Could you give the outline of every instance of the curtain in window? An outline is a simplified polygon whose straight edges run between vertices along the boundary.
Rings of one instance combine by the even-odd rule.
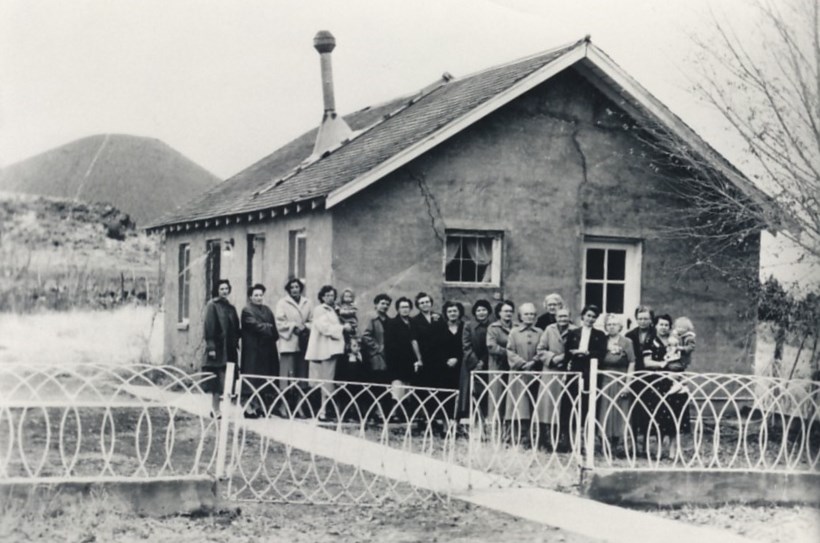
[[[456,258],[462,237],[458,236],[448,236],[446,240],[446,264],[448,265]]]
[[[480,278],[480,282],[489,283],[492,279],[492,250],[493,238],[475,238],[475,243],[468,244],[470,256],[475,261],[476,265],[484,267],[483,277]]]

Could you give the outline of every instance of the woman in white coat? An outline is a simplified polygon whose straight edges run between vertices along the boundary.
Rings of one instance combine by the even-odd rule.
[[[309,380],[321,380],[321,402],[317,417],[320,422],[325,422],[329,420],[327,414],[327,403],[334,390],[333,380],[335,379],[336,365],[338,357],[344,353],[345,344],[344,339],[344,332],[351,332],[351,326],[348,322],[343,324],[335,310],[336,289],[328,284],[320,289],[318,297],[321,304],[315,307],[313,311],[313,320],[305,357],[309,362]]]
[[[280,403],[275,410],[278,415],[287,418],[292,416],[305,417],[304,401],[308,374],[308,365],[304,356],[311,324],[311,305],[304,295],[304,284],[298,278],[291,278],[285,285],[286,296],[278,301],[275,310],[275,319],[279,338],[277,344],[280,362],[279,367],[279,386],[288,404]]]

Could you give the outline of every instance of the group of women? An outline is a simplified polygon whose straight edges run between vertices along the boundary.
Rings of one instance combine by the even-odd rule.
[[[605,332],[594,327],[600,312],[594,305],[583,308],[578,326],[572,323],[570,312],[560,295],[550,293],[543,302],[547,312],[538,317],[533,303],[516,306],[509,300],[493,305],[480,299],[471,306],[472,319],[467,321],[462,303],[445,301],[440,313],[434,311],[434,298],[425,292],[395,300],[383,292],[374,298],[374,314],[360,327],[354,295],[348,288],[340,300],[334,286],[321,287],[316,306],[304,297],[304,284],[293,278],[285,285],[286,294],[271,311],[263,302],[266,287],[254,284],[240,320],[227,300],[231,284],[220,281],[218,297],[208,304],[205,321],[206,359],[203,367],[217,375],[214,382],[221,387],[225,362],[236,361],[241,337],[241,372],[252,375],[280,377],[278,381],[264,380],[273,388],[313,387],[322,390],[317,416],[320,421],[335,416],[326,408],[336,380],[372,382],[391,387],[393,402],[400,402],[409,387],[458,390],[458,405],[447,406],[458,419],[467,415],[472,396],[480,394],[483,416],[504,422],[506,438],[524,443],[530,435],[545,436],[539,445],[559,449],[568,445],[574,421],[570,420],[573,405],[580,401],[581,417],[587,416],[590,360],[597,359],[602,373],[597,387],[608,392],[596,402],[608,440],[620,454],[627,442],[635,443],[639,453],[650,435],[660,435],[668,452],[676,435],[689,430],[685,389],[673,375],[688,368],[696,338],[690,319],[655,315],[651,308],[640,306],[635,313],[636,327],[623,335],[624,324],[616,314],[604,318]],[[283,401],[266,409],[282,416],[306,416],[298,402]],[[258,402],[247,402],[246,417],[259,416],[265,394],[256,394]],[[471,390],[471,373],[477,371],[506,372],[481,376],[481,390]],[[581,375],[586,386],[581,390],[578,379],[564,379],[560,374]],[[218,387],[214,387],[214,416],[219,416]],[[613,394],[613,374],[624,373]],[[633,380],[633,373],[644,370],[650,371]],[[388,315],[392,305],[396,315]],[[531,431],[537,423],[541,431]]]

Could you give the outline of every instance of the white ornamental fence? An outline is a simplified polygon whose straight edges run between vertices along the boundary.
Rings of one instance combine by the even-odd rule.
[[[583,469],[708,471],[721,470],[797,473],[817,473],[820,469],[820,385],[817,381],[780,379],[747,375],[679,373],[644,371],[631,374],[599,370],[593,359],[586,383],[580,373],[554,372],[474,372],[472,378],[471,467],[503,474],[509,481],[524,484],[557,482],[562,471],[573,473],[572,466]]]
[[[95,364],[56,365],[4,364],[0,366],[0,483],[56,483],[70,481],[112,481],[174,479],[206,476],[216,472],[217,423],[211,419],[194,414],[180,406],[203,397],[202,387],[212,377],[204,374],[190,375],[176,368],[144,365],[118,366]]]
[[[230,364],[223,394],[222,422],[209,417],[211,375],[190,375],[170,366],[80,364],[63,366],[0,365],[0,482],[51,483],[69,481],[117,481],[199,477],[223,478],[229,499],[258,501],[371,504],[446,498],[478,481],[560,488],[577,485],[579,474],[592,469],[708,471],[730,470],[817,474],[820,467],[820,382],[739,375],[645,372],[631,374],[598,370],[593,362],[586,381],[576,372],[474,372],[467,418],[458,421],[458,391],[367,383],[317,381],[242,375],[234,380]],[[259,418],[244,418],[254,410]]]
[[[230,416],[234,422],[226,473],[229,499],[297,503],[327,503],[373,505],[389,500],[400,503],[431,499],[447,499],[452,486],[454,460],[457,455],[455,419],[458,391],[382,384],[271,378],[267,376],[241,375],[237,382],[238,407]]]

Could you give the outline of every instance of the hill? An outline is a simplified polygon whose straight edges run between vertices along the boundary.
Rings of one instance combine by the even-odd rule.
[[[130,216],[137,224],[142,225],[172,210],[220,182],[217,177],[157,139],[125,135],[105,134],[80,139],[11,165],[0,171],[0,191],[19,192],[94,202],[110,203]]]
[[[111,307],[133,298],[154,302],[158,301],[159,239],[138,231],[127,216],[109,204],[93,204],[18,194],[0,193],[0,311],[25,312],[35,309],[68,309],[80,307]]]

